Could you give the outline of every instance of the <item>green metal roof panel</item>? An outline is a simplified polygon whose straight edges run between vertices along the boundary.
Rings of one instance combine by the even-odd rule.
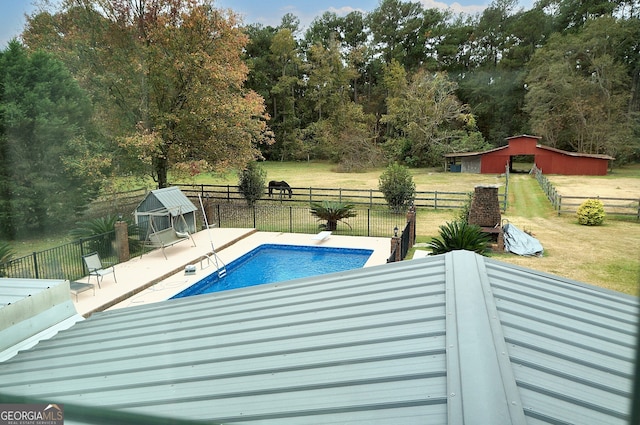
[[[345,423],[384,423],[416,423],[427,418],[434,423],[446,423],[446,387],[444,321],[444,284],[441,273],[415,273],[395,266],[382,269],[340,273],[321,280],[317,278],[165,302],[159,304],[97,314],[78,326],[60,334],[53,344],[44,344],[0,366],[3,391],[40,397],[53,397],[57,400],[152,414],[175,415],[177,411],[188,418],[238,423],[277,419],[278,423],[330,423],[340,418]],[[36,372],[47,369],[46,381]],[[415,264],[414,270],[424,269]]]
[[[488,273],[515,376],[526,416],[561,423],[627,423],[630,410],[631,390],[633,381],[638,307],[637,298],[593,287],[547,274],[505,265],[496,261],[486,260]]]
[[[158,189],[150,191],[147,195],[141,202],[135,210],[139,212],[146,212],[162,210],[166,210],[174,217],[181,214],[187,214],[196,211],[197,207],[189,199],[178,187],[169,187],[167,188]]]
[[[629,407],[637,299],[506,264],[470,253],[460,252],[281,283],[260,286],[99,313],[0,365],[2,391],[69,403],[177,418],[248,424],[266,423],[291,424],[463,424],[467,423],[536,424],[548,421],[588,424],[624,423]]]

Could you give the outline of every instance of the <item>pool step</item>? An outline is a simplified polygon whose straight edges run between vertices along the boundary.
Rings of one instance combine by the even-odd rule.
[[[218,269],[218,277],[221,278],[225,277],[227,273],[226,268],[224,267],[220,269]]]

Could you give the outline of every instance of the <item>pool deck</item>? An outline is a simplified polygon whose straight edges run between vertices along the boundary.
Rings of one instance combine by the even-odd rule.
[[[312,239],[316,234],[298,234],[271,232],[258,232],[254,229],[237,229],[216,228],[192,234],[196,247],[189,241],[182,242],[165,249],[166,260],[160,248],[115,266],[116,283],[112,275],[106,275],[101,283],[101,288],[96,287],[95,296],[92,290],[78,294],[78,300],[73,296],[73,300],[78,313],[86,317],[95,312],[111,309],[124,308],[166,300],[216,270],[205,258],[212,252],[212,242],[219,258],[227,264],[262,244],[281,244],[346,248],[372,249],[374,252],[365,265],[367,267],[374,265],[385,264],[390,252],[390,238],[359,237],[332,235],[322,240]],[[196,265],[196,274],[185,275],[186,265]],[[78,282],[87,282],[86,277]]]

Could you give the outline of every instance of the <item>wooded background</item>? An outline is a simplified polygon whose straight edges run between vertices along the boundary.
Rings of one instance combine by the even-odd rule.
[[[356,171],[396,161],[416,168],[442,163],[443,153],[483,150],[504,145],[506,137],[525,133],[541,136],[543,144],[568,151],[609,154],[620,164],[640,160],[640,1],[539,0],[530,10],[519,9],[514,0],[495,0],[479,15],[459,15],[440,9],[425,9],[420,3],[384,0],[373,10],[340,16],[327,12],[302,30],[297,17],[285,14],[277,27],[241,22],[232,11],[220,10],[208,0],[65,0],[29,15],[24,33],[1,53],[0,142],[0,237],[13,239],[23,232],[40,232],[78,216],[97,195],[123,177],[152,176],[158,187],[166,187],[170,172],[174,181],[211,170],[242,169],[253,160],[330,160],[338,171]]]

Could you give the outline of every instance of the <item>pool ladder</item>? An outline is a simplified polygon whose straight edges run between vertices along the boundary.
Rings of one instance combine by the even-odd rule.
[[[208,267],[212,264],[216,267],[218,276],[220,279],[226,276],[227,272],[225,263],[220,259],[214,251],[211,255],[207,254],[200,262],[201,269],[204,269]],[[207,265],[203,267],[203,262],[206,257]]]

